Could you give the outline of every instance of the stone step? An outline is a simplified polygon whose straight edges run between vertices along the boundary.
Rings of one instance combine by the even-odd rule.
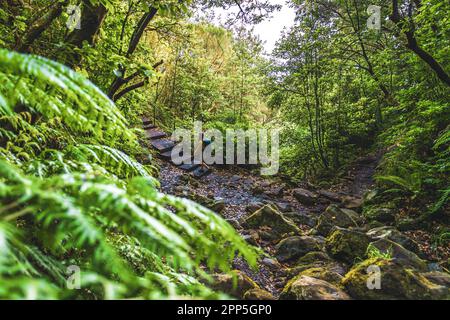
[[[148,125],[153,124],[153,121],[150,119],[146,117],[142,117],[142,121],[144,126]]]
[[[209,167],[200,166],[190,173],[196,178],[199,178],[207,175],[211,173],[211,169],[207,168]]]
[[[177,166],[181,169],[189,172],[196,170],[200,165],[201,164],[196,164],[192,163],[190,164],[184,164]]]
[[[153,140],[154,139],[160,139],[166,137],[166,133],[157,129],[148,129],[150,130],[146,130],[146,134],[148,138]]]
[[[171,159],[171,155],[172,151],[165,151],[167,152],[160,153],[159,156],[164,159],[169,160]]]
[[[153,129],[157,127],[152,123],[147,123],[149,124],[143,125],[143,129],[146,130]]]
[[[151,140],[151,145],[161,153],[164,153],[171,150],[175,145],[175,144],[172,140],[166,139],[159,139],[155,140]]]
[[[160,157],[166,160],[172,161],[172,150],[171,150],[159,154]],[[190,159],[193,157],[190,155],[185,155],[187,156],[180,155],[181,159],[181,162],[185,162]]]

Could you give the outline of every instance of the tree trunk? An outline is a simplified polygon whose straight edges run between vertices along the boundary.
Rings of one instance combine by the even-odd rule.
[[[33,25],[28,28],[25,34],[18,42],[15,48],[16,51],[27,53],[25,52],[29,52],[31,47],[35,40],[37,40],[45,30],[47,30],[54,20],[58,18],[62,13],[63,8],[67,3],[67,1],[55,3],[48,13],[44,15],[36,21]]]
[[[67,36],[66,41],[68,44],[78,48],[82,48],[84,42],[87,42],[89,45],[94,46],[96,42],[98,35],[107,14],[107,8],[100,3],[93,7],[88,0],[83,0],[83,6],[81,14],[80,29],[75,29]],[[67,57],[67,64],[72,67],[79,65],[82,56],[74,51]]]
[[[405,21],[405,19],[400,16],[399,5],[398,0],[392,0],[392,13],[389,19],[394,22],[401,31],[406,25],[407,29],[402,32],[406,35],[407,43],[407,47],[413,52],[423,61],[427,64],[441,81],[448,86],[450,86],[450,76],[431,54],[430,54],[420,47],[415,36],[415,28],[412,17],[412,10],[410,7],[409,14],[409,21]],[[415,1],[415,5],[419,8],[420,2]]]

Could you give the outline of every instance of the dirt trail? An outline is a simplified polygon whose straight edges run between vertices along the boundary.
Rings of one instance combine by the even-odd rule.
[[[215,167],[210,175],[197,180],[187,176],[186,172],[167,162],[161,162],[160,179],[163,191],[171,194],[175,194],[192,198],[193,194],[223,203],[220,213],[224,218],[240,221],[250,214],[253,205],[272,203],[285,212],[293,212],[310,218],[313,224],[330,202],[319,202],[312,206],[306,206],[297,201],[292,194],[293,188],[279,180],[260,177],[247,170],[235,167],[227,168]],[[336,185],[333,189],[340,190],[340,195],[344,195],[361,197],[368,188],[373,185],[372,177],[379,158],[375,156],[361,159],[350,169],[346,179],[340,185]],[[242,260],[236,259],[233,267],[245,273],[267,291],[271,292],[274,296],[278,296],[286,281],[283,270],[287,265],[279,264],[274,267],[272,259],[265,259],[257,272],[253,272]],[[252,238],[251,230],[238,228],[239,232],[248,239],[250,243],[258,245],[271,256],[274,252],[274,243],[260,239],[256,243]],[[298,225],[306,233],[313,227],[310,225]],[[307,189],[307,186],[295,186]]]

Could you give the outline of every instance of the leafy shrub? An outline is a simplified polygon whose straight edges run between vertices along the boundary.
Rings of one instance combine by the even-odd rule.
[[[226,271],[237,254],[242,256],[254,267],[258,253],[242,239],[229,224],[214,213],[191,201],[158,192],[158,181],[151,176],[152,167],[139,164],[132,155],[141,153],[137,138],[118,109],[103,93],[90,82],[65,66],[38,56],[23,55],[1,49],[0,54],[0,245],[0,298],[75,298],[170,297],[182,295],[213,297],[218,296],[199,282],[199,278],[209,279],[204,267]],[[81,271],[81,290],[66,290],[66,268],[70,265],[78,265]]]

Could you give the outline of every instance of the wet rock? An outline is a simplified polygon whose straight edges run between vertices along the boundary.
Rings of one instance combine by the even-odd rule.
[[[246,207],[245,209],[247,213],[252,213],[256,211],[265,205],[261,202],[250,202]]]
[[[279,236],[278,238],[277,234],[273,233],[269,227],[268,231],[267,229],[262,229],[258,231],[259,235],[262,240],[270,242],[274,241],[279,240]]]
[[[213,282],[210,286],[213,290],[223,292],[232,296],[238,298],[242,299],[247,291],[253,289],[259,289],[259,286],[255,282],[242,272],[238,270],[234,270],[227,274],[213,274]]]
[[[363,199],[361,198],[354,197],[350,196],[346,196],[342,198],[342,202],[345,208],[359,211],[359,210],[362,206],[363,202]]]
[[[330,205],[320,216],[317,224],[316,229],[321,235],[327,236],[333,227],[336,226],[344,228],[355,227],[362,223],[362,219],[355,211],[338,207],[337,205]]]
[[[422,271],[427,271],[427,265],[425,261],[421,259],[414,253],[406,249],[399,244],[392,241],[388,239],[380,239],[370,244],[372,248],[376,248],[380,253],[394,259],[399,263],[403,265],[412,267]]]
[[[301,188],[297,188],[292,191],[293,196],[302,204],[307,205],[312,205],[316,203],[318,197],[317,194],[314,193],[308,190]]]
[[[244,297],[243,295],[244,300],[275,300],[275,297],[269,292],[265,290],[259,289],[251,289],[246,292],[245,291]]]
[[[277,269],[281,268],[281,266],[279,262],[277,260],[265,257],[262,261],[261,259],[261,264],[262,264],[266,266],[271,269]]]
[[[242,228],[242,227],[237,219],[226,219],[226,221],[230,224],[237,230],[243,229]]]
[[[280,296],[280,299],[285,300],[349,300],[350,298],[344,291],[340,289],[326,281],[303,275],[299,275],[301,276],[296,277],[287,283]]]
[[[258,236],[253,233],[251,234],[243,235],[242,238],[248,243],[255,246],[256,246],[260,245],[258,244],[259,236]]]
[[[342,261],[346,263],[351,264],[358,258],[364,257],[368,246],[370,238],[366,234],[357,231],[340,228],[336,228],[332,233],[326,240],[325,246],[329,254],[338,260]]]
[[[418,244],[413,240],[404,234],[393,227],[387,226],[384,226],[371,229],[366,233],[368,236],[375,240],[382,239],[386,239],[390,240],[399,244],[405,248],[418,254],[420,251]]]
[[[239,182],[241,178],[241,177],[237,175],[233,175],[230,179],[229,181],[234,184]],[[248,180],[244,181],[244,183],[250,183],[248,184],[252,183],[251,180],[246,179]]]
[[[265,194],[269,196],[273,196],[278,197],[282,196],[284,192],[286,186],[283,184],[279,185],[276,185],[270,189],[264,191]]]
[[[309,214],[308,214],[301,212],[286,212],[288,213],[284,213],[284,216],[290,219],[295,223],[298,225],[306,225],[312,227],[314,227],[317,223],[317,218]]]
[[[334,260],[326,253],[322,251],[314,251],[308,253],[302,257],[298,259],[295,265],[291,268],[287,270],[288,276],[292,277],[297,275],[308,269],[316,269],[327,270],[327,271],[337,275],[342,276],[346,274],[348,270],[341,264]],[[327,281],[327,279],[322,279]]]
[[[304,265],[308,265],[314,263],[321,262],[328,263],[332,261],[331,257],[326,253],[322,251],[311,251],[313,252],[309,252],[297,260],[297,264]]]
[[[332,270],[331,270],[327,268],[329,267],[326,266],[322,267],[314,267],[306,269],[300,272],[299,275],[302,275],[307,276],[326,281],[334,285],[339,285],[344,277],[342,275]]]
[[[179,186],[175,186],[173,190],[174,195],[182,197],[189,197],[190,191],[190,190],[189,186],[184,185],[177,185]]]
[[[386,223],[390,223],[395,221],[395,210],[391,208],[383,207],[368,207],[370,208],[366,208],[363,212],[363,216],[369,221],[376,221]]]
[[[396,227],[401,231],[415,230],[421,227],[421,221],[418,219],[408,218],[404,218],[396,222]]]
[[[321,249],[323,244],[323,241],[315,237],[305,236],[293,236],[282,240],[277,244],[275,257],[276,256],[278,260],[282,262],[295,259],[300,257],[311,251],[317,251]]]
[[[288,233],[292,232],[296,234],[300,234],[300,229],[289,219],[285,218],[282,213],[277,210],[272,206],[266,205],[255,212],[251,215],[245,219],[246,225],[250,226],[248,227],[258,228],[262,226],[267,226],[271,227],[273,232],[278,236]]]
[[[438,271],[433,271],[429,272],[423,273],[421,274],[427,279],[432,282],[448,288],[450,288],[450,274],[444,272]]]
[[[219,213],[224,210],[225,206],[225,203],[223,199],[219,198],[215,198],[211,195],[205,196],[201,194],[194,193],[189,196],[189,198],[195,201],[209,209],[218,213]]]
[[[267,191],[270,187],[271,182],[264,181],[260,182],[256,181],[257,182],[254,182],[251,188],[252,193],[256,195],[262,194]]]
[[[276,204],[275,202],[275,204],[280,211],[284,213],[289,212],[293,211],[292,210],[292,206],[288,203],[277,202]]]
[[[340,202],[341,200],[341,196],[338,194],[330,191],[324,190],[319,190],[318,192],[320,196],[330,201],[335,202]]]
[[[393,260],[381,258],[372,258],[366,260],[352,268],[345,276],[342,283],[352,297],[358,299],[376,299],[380,300],[401,299],[428,300],[426,299],[450,299],[449,287],[441,284],[431,278],[427,278],[427,273],[423,273],[405,266]],[[377,278],[374,272],[377,268],[380,271],[379,286],[377,290]],[[374,288],[369,289],[368,284]]]

